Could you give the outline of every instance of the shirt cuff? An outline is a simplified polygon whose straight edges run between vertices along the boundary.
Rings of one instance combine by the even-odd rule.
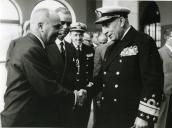
[[[74,90],[75,99],[74,103],[74,107],[75,107],[77,100],[77,90]]]

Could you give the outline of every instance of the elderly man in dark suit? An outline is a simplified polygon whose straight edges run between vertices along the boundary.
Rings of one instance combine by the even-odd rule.
[[[65,88],[61,85],[59,81],[56,81],[55,76],[52,70],[48,60],[47,54],[45,50],[45,45],[47,45],[51,42],[55,40],[59,30],[61,28],[61,24],[59,16],[53,11],[46,9],[39,9],[31,13],[30,24],[30,33],[27,35],[18,39],[12,41],[9,47],[7,54],[7,64],[6,62],[7,70],[7,89],[4,98],[5,103],[5,107],[1,115],[2,127],[38,127],[61,126],[57,122],[58,118],[57,107],[55,103],[58,102],[62,98],[72,107],[81,100],[80,97],[86,92],[83,90],[74,92]]]
[[[166,42],[165,44],[161,49],[160,47],[159,52],[163,61],[164,78],[164,93],[165,97],[161,105],[160,115],[159,119],[157,123],[157,127],[155,128],[171,128],[172,126],[172,121],[171,123],[172,115],[172,28],[166,30],[164,36],[165,34],[165,38]]]
[[[143,33],[137,31],[129,24],[128,17],[130,10],[124,7],[118,7],[104,7],[96,9],[96,13],[99,19],[94,23],[98,24],[102,24],[102,29],[103,33],[107,35],[113,43],[107,48],[101,68],[99,75],[95,79],[94,86],[99,88],[103,93],[101,104],[101,111],[103,114],[95,124],[96,128],[128,128],[132,127],[137,128],[151,128],[156,121],[158,117],[160,106],[161,99],[162,95],[163,79],[163,74],[162,63],[155,43],[153,39],[149,36]],[[103,85],[100,87],[97,85]]]
[[[77,90],[83,89],[87,90],[87,99],[83,105],[82,107],[76,107],[74,111],[75,121],[78,127],[85,128],[87,127],[89,117],[90,113],[91,101],[91,91],[93,84],[93,71],[94,61],[93,63],[94,55],[94,50],[92,47],[88,46],[83,43],[83,35],[86,30],[87,30],[87,26],[84,24],[80,22],[76,22],[76,23],[71,24],[70,29],[70,33],[73,50],[72,49],[73,61],[73,71],[75,87],[74,89]]]

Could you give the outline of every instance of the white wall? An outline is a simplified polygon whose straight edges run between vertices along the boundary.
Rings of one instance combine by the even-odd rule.
[[[5,65],[4,63],[0,63],[0,112],[3,110],[4,106],[4,99],[3,99],[6,87],[6,78],[7,74],[6,70]]]
[[[168,25],[172,24],[172,1],[156,1],[157,4],[159,8],[160,12],[160,22],[162,26],[164,25]]]

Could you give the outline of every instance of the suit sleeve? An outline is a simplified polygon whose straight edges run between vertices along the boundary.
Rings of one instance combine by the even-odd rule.
[[[74,104],[74,97],[75,97],[73,92],[66,89],[61,86],[55,79],[55,74],[54,76],[48,61],[48,59],[46,53],[43,49],[39,48],[33,48],[29,50],[29,52],[22,57],[23,63],[24,73],[25,71],[26,76],[25,76],[28,80],[30,84],[31,84],[33,88],[41,97],[45,97],[52,96],[59,98],[63,98],[66,102],[73,104]]]
[[[162,62],[155,43],[152,38],[146,37],[148,38],[143,39],[143,42],[139,44],[139,59],[140,71],[141,75],[142,83],[143,88],[140,100],[140,102],[138,110],[138,117],[139,117],[149,122],[156,122],[158,118],[160,109],[160,104],[162,99],[163,83],[163,67]]]

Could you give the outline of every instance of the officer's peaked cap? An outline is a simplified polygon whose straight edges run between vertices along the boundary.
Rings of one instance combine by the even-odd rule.
[[[112,19],[113,18],[117,18],[122,16],[126,18],[127,18],[129,13],[130,13],[130,10],[128,8],[119,6],[105,6],[107,7],[102,7],[95,10],[95,12],[97,16],[97,21],[96,19],[95,24],[100,24],[107,21],[108,20]]]
[[[87,31],[87,25],[83,23],[79,22],[74,22],[76,23],[72,23],[70,27],[70,31],[79,31],[83,32]]]

